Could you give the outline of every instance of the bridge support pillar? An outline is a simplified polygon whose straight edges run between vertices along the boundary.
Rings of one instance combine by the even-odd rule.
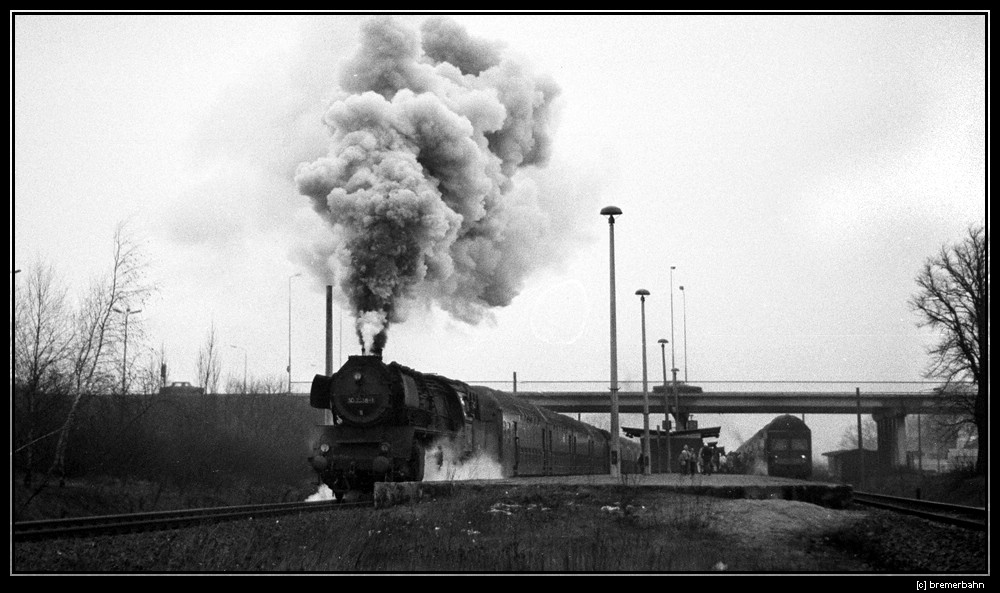
[[[879,465],[879,469],[883,471],[891,470],[906,465],[906,445],[905,414],[897,411],[886,411],[873,414],[877,429],[877,442]]]

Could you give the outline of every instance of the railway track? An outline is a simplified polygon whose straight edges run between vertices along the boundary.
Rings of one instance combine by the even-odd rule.
[[[362,506],[373,506],[371,501],[340,503],[332,501],[313,501],[307,502],[278,503],[192,509],[46,520],[26,521],[11,523],[14,542],[64,537],[76,537],[174,529],[221,521],[325,511]]]
[[[985,530],[987,526],[987,508],[950,504],[924,500],[898,497],[879,494],[855,491],[852,496],[853,503],[876,508],[880,508],[921,517],[930,520],[954,525],[969,529]]]

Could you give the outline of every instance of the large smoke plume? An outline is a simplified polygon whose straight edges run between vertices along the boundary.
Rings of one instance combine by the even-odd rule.
[[[389,324],[403,319],[408,303],[435,303],[458,319],[478,323],[492,308],[508,305],[521,289],[526,275],[542,261],[549,221],[538,205],[535,185],[518,173],[523,167],[544,165],[550,155],[553,100],[560,91],[549,77],[535,75],[524,62],[504,56],[502,44],[475,39],[449,18],[431,18],[422,25],[420,34],[387,17],[372,20],[363,25],[361,47],[340,72],[340,93],[323,118],[333,137],[328,155],[299,167],[295,178],[300,192],[312,199],[314,209],[330,223],[339,246],[332,270],[354,311],[362,347],[381,353]]]

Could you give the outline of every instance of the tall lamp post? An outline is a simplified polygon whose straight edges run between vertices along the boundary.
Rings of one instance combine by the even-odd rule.
[[[231,348],[242,350],[244,354],[244,365],[243,388],[243,394],[246,395],[247,393],[247,349],[243,347],[236,345],[230,345]]]
[[[114,306],[113,311],[124,315],[124,329],[123,352],[122,390],[123,396],[126,392],[127,364],[127,348],[128,326],[128,319],[131,314],[135,314],[141,312],[141,309],[137,310],[132,310],[128,307],[123,311]]]
[[[666,432],[667,440],[667,473],[672,473],[671,468],[671,459],[670,420],[670,415],[669,402],[667,388],[667,380],[665,358],[665,346],[669,340],[662,338],[657,341],[661,346],[661,356],[663,372],[663,397],[665,421],[663,425]]]
[[[678,287],[682,294],[683,326],[684,363],[684,382],[688,383],[688,363],[687,348],[686,325],[686,294],[684,286],[682,285]]]
[[[293,278],[301,276],[301,273],[297,273],[290,276],[288,280],[288,349],[288,363],[287,367],[288,381],[288,395],[291,395],[292,391],[292,373],[291,366],[292,362],[291,339],[291,282]]]
[[[649,405],[648,394],[647,371],[646,335],[645,320],[645,298],[650,294],[648,290],[642,289],[638,289],[635,294],[640,296],[641,306],[642,365],[643,377],[643,417],[644,429],[643,452],[643,461],[642,468],[645,475],[651,475],[651,467],[650,463],[651,457],[649,434]]]
[[[675,403],[675,417],[677,420],[678,430],[682,430],[686,429],[686,423],[681,421],[677,380],[677,373],[679,369],[676,367],[675,354],[674,323],[673,292],[673,271],[676,267],[671,265],[670,270],[670,298],[671,326],[671,358],[672,384]]]
[[[614,236],[614,228],[615,216],[619,216],[623,213],[620,208],[613,206],[607,206],[600,211],[601,215],[608,216],[610,241],[610,382],[611,418],[610,477],[615,478],[620,477],[620,461],[618,388],[617,369],[616,334],[615,267]]]

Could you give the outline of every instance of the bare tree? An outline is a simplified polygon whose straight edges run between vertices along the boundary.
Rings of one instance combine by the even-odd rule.
[[[269,376],[254,377],[250,383],[249,389],[251,393],[264,394],[282,394],[287,392],[287,386],[285,383],[285,378],[281,375],[267,375]]]
[[[244,381],[244,376],[237,376],[230,373],[226,376],[224,384],[224,393],[231,394],[243,394],[252,393],[249,389],[249,383]]]
[[[260,376],[251,376],[246,379],[245,391],[244,388],[244,376],[227,375],[225,386],[225,391],[230,394],[239,393],[258,395],[269,394],[283,394],[287,392],[287,387],[284,377],[280,375]]]
[[[30,487],[37,460],[36,444],[58,433],[51,424],[51,418],[59,412],[58,405],[65,397],[68,377],[66,361],[70,343],[70,316],[66,301],[66,288],[58,282],[55,271],[51,264],[38,258],[28,271],[26,285],[15,297],[15,303],[21,303],[15,310],[13,361],[14,381],[14,412],[17,419],[14,432],[15,453],[19,453],[25,471],[24,484]]]
[[[163,384],[162,375],[163,355],[162,350],[158,352],[152,349],[146,349],[142,354],[143,365],[136,365],[135,375],[135,379],[139,392],[145,394],[153,394],[158,393]]]
[[[948,398],[952,412],[975,425],[979,442],[976,472],[985,475],[988,458],[988,443],[987,382],[989,321],[987,303],[989,284],[989,242],[983,225],[972,225],[961,243],[943,246],[938,254],[928,259],[916,279],[920,291],[910,299],[910,305],[922,318],[918,325],[937,329],[941,335],[940,342],[929,350],[932,359],[926,375],[944,380],[941,396]],[[965,387],[971,382],[972,388]]]
[[[217,393],[222,370],[218,342],[215,328],[213,321],[204,345],[199,351],[197,363],[198,375],[201,386],[205,388],[205,394]]]
[[[917,418],[912,416],[907,418],[907,444],[908,450],[915,451],[919,448],[924,454],[925,461],[930,458],[947,459],[949,450],[965,444],[974,431],[974,425],[964,422],[958,417],[935,414],[921,417],[919,428],[919,443],[918,434]],[[926,461],[922,465],[925,470],[935,468]]]
[[[71,344],[70,369],[71,379],[70,392],[72,399],[69,411],[61,428],[53,462],[48,475],[59,475],[63,484],[66,446],[81,404],[86,397],[98,393],[112,391],[117,383],[118,361],[117,353],[123,337],[121,324],[117,323],[115,309],[138,308],[153,293],[154,287],[146,278],[146,260],[140,246],[128,232],[127,223],[118,223],[114,233],[112,268],[106,276],[93,281],[78,310]],[[138,335],[142,326],[134,330]]]
[[[877,448],[877,424],[871,416],[862,416],[862,436],[865,449],[873,449]],[[839,442],[839,446],[843,449],[854,450],[858,449],[858,438],[856,424],[851,424],[843,433]]]

